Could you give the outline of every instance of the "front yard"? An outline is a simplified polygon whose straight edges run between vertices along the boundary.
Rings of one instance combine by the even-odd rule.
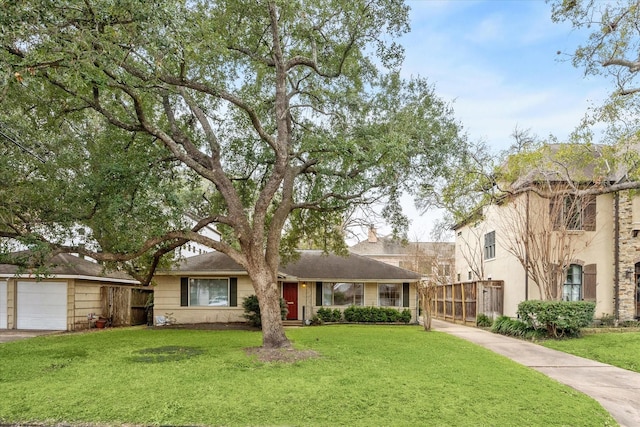
[[[551,340],[543,341],[542,345],[568,353],[616,366],[625,369],[640,372],[640,331],[628,331],[623,328],[618,329],[600,329],[586,330],[581,338],[560,340]]]
[[[259,362],[243,350],[248,347],[260,345],[260,332],[234,331],[119,329],[44,337],[0,345],[0,422],[195,425],[350,425],[449,425],[464,426],[497,425],[558,426],[563,425],[600,426],[617,424],[595,401],[542,375],[465,341],[438,332],[426,333],[416,326],[369,326],[339,325],[291,329],[287,332],[297,349],[315,350],[321,357],[288,364]]]

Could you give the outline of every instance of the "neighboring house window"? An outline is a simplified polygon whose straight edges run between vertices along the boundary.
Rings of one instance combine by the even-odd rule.
[[[237,307],[237,277],[223,278],[194,278],[182,277],[180,281],[180,305],[183,307],[189,306],[200,307]]]
[[[353,305],[362,306],[364,299],[364,285],[361,283],[322,283],[322,305],[327,306],[333,305],[336,306],[346,306]]]
[[[379,284],[379,306],[397,307],[401,307],[403,304],[403,294],[402,296],[403,286],[400,284]]]
[[[563,294],[562,299],[565,301],[580,301],[582,298],[582,279],[583,275],[582,266],[575,264],[571,264],[567,271],[565,282],[563,286]]]
[[[595,231],[596,227],[596,200],[595,196],[578,197],[574,195],[566,195],[564,196],[558,196],[550,200],[550,214],[553,219],[554,230],[562,230],[560,229],[574,230]]]
[[[484,254],[486,260],[495,258],[496,254],[495,231],[491,231],[493,232],[486,233],[484,237],[485,242],[484,243]]]

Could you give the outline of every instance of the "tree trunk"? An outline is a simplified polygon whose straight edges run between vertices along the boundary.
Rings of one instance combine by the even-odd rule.
[[[284,330],[281,317],[280,304],[280,297],[277,282],[267,278],[262,274],[254,278],[252,277],[253,282],[260,308],[263,337],[263,348],[287,348],[291,347],[290,342],[286,336]]]
[[[432,315],[431,311],[432,307],[432,301],[426,296],[428,295],[423,295],[422,300],[423,323],[424,329],[426,331],[431,331],[431,325]]]

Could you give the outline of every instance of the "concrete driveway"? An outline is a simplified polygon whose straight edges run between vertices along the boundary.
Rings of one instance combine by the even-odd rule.
[[[2,329],[0,332],[0,343],[2,343],[24,339],[30,338],[43,335],[47,335],[59,333],[63,332],[61,331],[33,330],[6,330]]]
[[[450,323],[434,319],[432,325],[433,329],[450,334],[477,344],[542,373],[591,397],[600,403],[616,420],[622,427],[631,427],[640,426],[640,373],[630,371],[554,350],[529,342],[488,332],[484,330]]]

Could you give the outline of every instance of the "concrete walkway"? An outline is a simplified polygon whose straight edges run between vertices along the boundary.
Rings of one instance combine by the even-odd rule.
[[[0,332],[0,343],[8,342],[13,341],[30,338],[42,335],[47,335],[61,333],[62,331],[35,330],[10,330],[2,329]]]
[[[464,339],[486,348],[542,373],[591,397],[601,404],[621,426],[628,427],[640,426],[640,374],[630,371],[558,351],[525,341],[492,333],[481,329],[454,324],[434,319],[432,323],[432,328]]]

